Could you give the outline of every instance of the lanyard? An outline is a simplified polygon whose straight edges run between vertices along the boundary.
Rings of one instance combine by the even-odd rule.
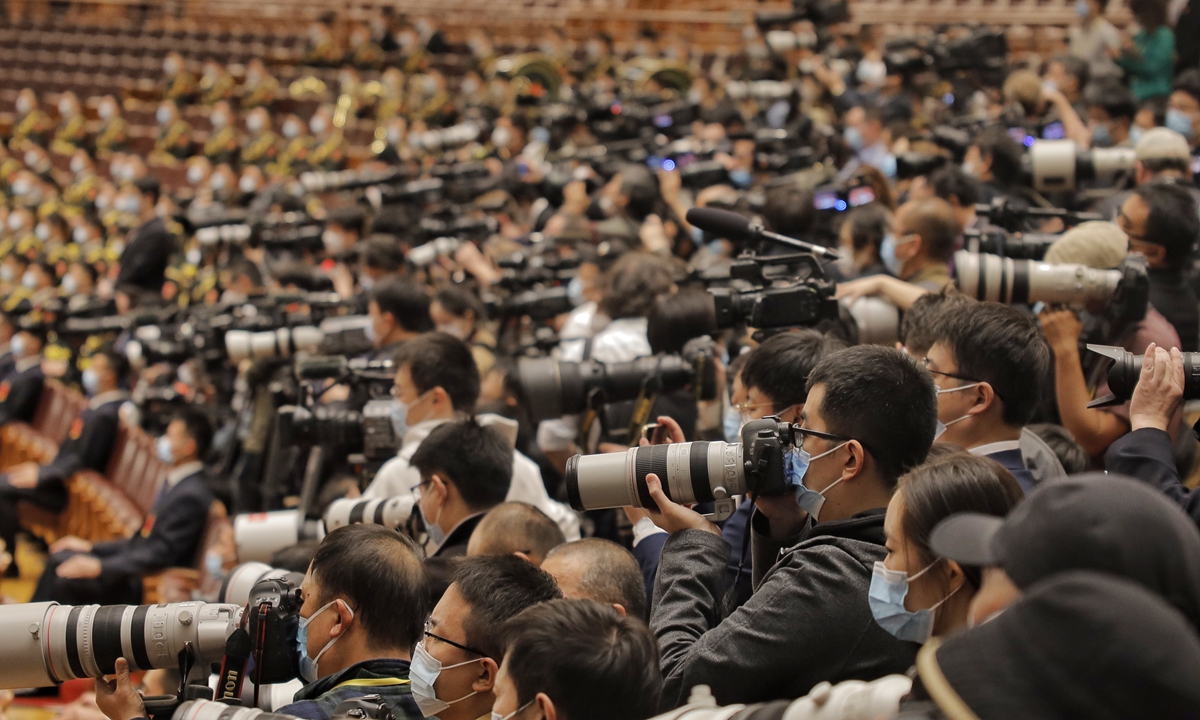
[[[359,679],[352,679],[344,681],[333,687],[333,689],[349,686],[362,687],[371,687],[388,686],[409,684],[411,680],[396,678],[363,678]]]

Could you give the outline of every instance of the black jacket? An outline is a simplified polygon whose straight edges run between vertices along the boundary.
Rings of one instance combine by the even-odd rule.
[[[1150,304],[1164,316],[1174,327],[1179,337],[1181,345],[1180,350],[1186,352],[1200,351],[1200,304],[1194,291],[1182,271],[1165,269],[1152,269],[1148,271],[1150,283]]]
[[[725,704],[803,697],[817,682],[853,679],[870,680],[891,673],[903,673],[913,664],[918,645],[896,639],[875,622],[867,601],[873,563],[884,559],[883,530],[884,509],[876,509],[843,521],[809,525],[797,544],[784,550],[765,573],[760,570],[759,558],[774,556],[767,540],[755,533],[755,575],[763,578],[748,602],[724,618],[723,601],[726,593],[729,546],[721,537],[695,529],[672,534],[664,547],[651,611],[651,627],[659,643],[664,681],[664,705],[673,707],[685,702],[693,685],[708,684],[719,702]]]
[[[170,258],[175,249],[174,239],[161,218],[155,218],[137,228],[131,241],[125,248],[120,259],[120,269],[116,285],[132,284],[154,292],[161,291]]]
[[[168,567],[193,567],[206,525],[210,507],[214,499],[204,480],[202,472],[197,472],[182,479],[173,487],[162,491],[144,522],[142,529],[131,538],[96,544],[91,553],[101,559],[103,571],[117,574],[140,575]]]
[[[114,393],[94,407],[90,404],[73,422],[66,438],[60,447],[54,460],[39,470],[38,484],[61,484],[77,472],[86,469],[104,472],[116,439],[119,422],[118,414],[121,406],[128,400],[128,394]]]
[[[279,709],[279,713],[308,720],[327,720],[335,716],[334,711],[342,702],[367,695],[380,695],[397,720],[419,720],[423,717],[412,696],[409,678],[410,663],[405,660],[380,658],[361,662],[333,675],[318,680],[303,687],[294,697],[294,702]]]
[[[468,543],[473,532],[485,514],[480,513],[464,520],[450,533],[442,544],[425,562],[426,574],[430,581],[431,596],[434,604],[441,598],[452,581],[454,561],[466,555]]]
[[[37,362],[22,370],[16,368],[0,382],[0,426],[16,421],[29,423],[33,421],[41,396],[45,379],[39,357]]]
[[[1200,527],[1200,491],[1194,491],[1182,485],[1173,457],[1171,437],[1167,432],[1153,428],[1143,428],[1130,432],[1111,444],[1105,455],[1105,468],[1110,473],[1125,475],[1134,478],[1157,488],[1169,499],[1179,504]]]

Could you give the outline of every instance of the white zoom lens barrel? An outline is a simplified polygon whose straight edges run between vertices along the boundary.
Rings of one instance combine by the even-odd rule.
[[[233,706],[220,702],[209,700],[193,700],[182,703],[172,716],[171,720],[296,720],[293,716],[265,712],[258,708]]]
[[[958,289],[974,299],[1004,303],[1032,304],[1038,302],[1076,306],[1082,306],[1090,302],[1109,303],[1119,287],[1123,274],[1118,270],[1101,270],[1075,264],[1053,264],[959,251],[954,255]]]
[[[579,511],[629,506],[654,508],[644,479],[652,472],[659,477],[666,495],[676,503],[697,503],[714,501],[722,492],[725,497],[747,493],[741,445],[717,442],[694,442],[633,448],[625,452],[572,457],[565,468],[568,497],[573,508]]]
[[[325,526],[330,532],[346,525],[359,524],[372,524],[395,528],[399,527],[407,523],[412,514],[416,499],[411,495],[379,499],[363,500],[359,498],[347,498],[338,500],[331,503],[324,517]]]
[[[197,667],[215,662],[222,657],[227,637],[236,629],[242,608],[235,605],[188,602],[157,605],[68,606],[51,603],[20,604],[0,607],[0,635],[4,644],[4,652],[0,654],[0,687],[9,689],[53,686],[67,680],[113,674],[116,658],[123,657],[128,660],[132,670],[177,667],[179,652],[190,642],[197,655]]]

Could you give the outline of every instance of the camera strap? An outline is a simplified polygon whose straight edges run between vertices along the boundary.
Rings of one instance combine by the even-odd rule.
[[[241,696],[246,666],[252,652],[252,643],[248,632],[242,627],[238,627],[229,637],[226,643],[225,652],[220,669],[217,700],[237,702]]]
[[[657,400],[658,390],[662,387],[657,367],[655,373],[648,376],[643,380],[631,417],[628,433],[630,447],[636,447],[639,443],[643,427],[649,418],[652,410]]]

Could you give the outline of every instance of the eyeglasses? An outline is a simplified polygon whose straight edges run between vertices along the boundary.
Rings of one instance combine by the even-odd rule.
[[[929,368],[930,358],[927,357],[922,359],[922,363],[927,371],[934,375],[952,378],[966,382],[978,383],[983,381],[976,378],[958,374],[935,370]]]
[[[485,657],[489,657],[487,653],[456,642],[430,632],[431,620],[426,620],[423,632],[424,636],[447,644],[451,646],[462,650],[468,652]]]
[[[797,425],[793,425],[791,429],[793,433],[793,443],[797,445],[802,444],[804,437],[809,436],[831,441],[848,441],[854,439],[847,436],[836,434],[817,431]]]
[[[429,484],[433,480],[425,480],[415,485],[410,487],[410,493],[413,494],[414,498],[419,501],[421,498],[422,491],[421,489],[425,486]]]
[[[1129,240],[1139,242],[1145,242],[1145,234],[1134,234],[1128,229],[1132,226],[1132,222],[1123,211],[1123,209],[1118,209],[1116,218],[1118,227],[1126,234]]]
[[[750,413],[754,408],[767,407],[773,407],[773,402],[761,402],[759,403],[733,403],[732,407],[740,413]]]

